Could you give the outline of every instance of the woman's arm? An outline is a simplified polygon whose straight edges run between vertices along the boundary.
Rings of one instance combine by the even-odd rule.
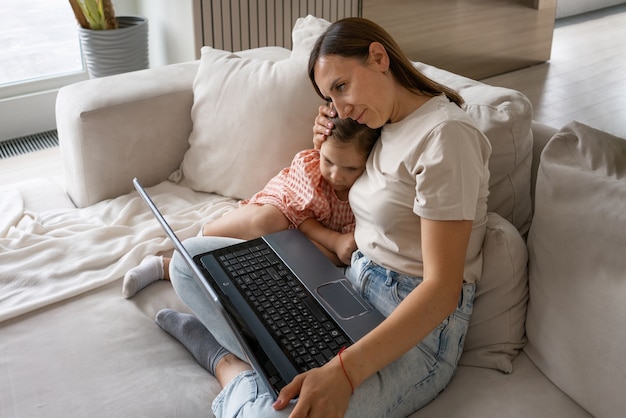
[[[319,244],[325,248],[328,252],[320,248],[336,265],[341,266],[349,265],[352,253],[356,250],[356,244],[353,233],[343,234],[325,227],[320,222],[310,217],[300,224],[298,228],[311,240],[315,243]]]
[[[455,311],[462,288],[466,252],[472,227],[472,221],[434,221],[421,218],[424,275],[423,282],[407,296],[382,324],[344,352],[342,356],[346,368],[349,372],[353,382],[357,386],[374,373],[388,365],[420,342],[438,325],[446,318]]]
[[[281,409],[292,399],[299,394],[299,399],[291,417],[342,416],[346,411],[352,384],[356,389],[366,379],[401,356],[417,344],[456,309],[462,286],[465,257],[472,227],[472,221],[434,221],[421,218],[424,273],[423,282],[377,327],[342,353],[342,359],[335,358],[321,368],[299,375],[281,391],[275,407]]]

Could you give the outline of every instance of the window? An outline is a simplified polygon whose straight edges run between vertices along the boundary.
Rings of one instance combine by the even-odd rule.
[[[0,13],[2,20],[0,32],[0,97],[4,98],[60,86],[67,83],[67,77],[74,78],[78,75],[81,78],[85,78],[76,21],[68,0],[30,0],[26,3],[22,0],[1,0],[0,5]]]
[[[88,78],[82,59],[76,21],[69,2],[65,0],[30,0],[26,3],[22,0],[0,0],[0,14],[2,18],[0,31],[0,140],[10,138],[18,135],[34,133],[23,131],[30,129],[40,129],[42,124],[53,125],[54,115],[54,101],[50,96],[50,92],[64,85]],[[25,119],[23,108],[37,109],[40,123],[32,123]],[[39,104],[34,102],[37,95],[45,96],[44,101]],[[27,96],[28,104],[18,103]],[[47,96],[42,93],[47,92]]]

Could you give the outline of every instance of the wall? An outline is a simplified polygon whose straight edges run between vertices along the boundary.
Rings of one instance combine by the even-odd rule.
[[[579,14],[591,11],[620,4],[626,3],[624,0],[557,0],[556,13],[556,19]]]
[[[196,12],[194,8],[199,5],[199,0],[113,0],[114,7],[117,15],[139,15],[147,18],[149,27],[149,56],[151,68],[174,63],[189,61],[198,58],[196,53],[195,28]]]
[[[116,15],[120,16],[127,15],[125,16],[132,15],[137,15],[138,13],[137,4],[137,0],[112,0],[112,1]]]
[[[149,22],[149,43],[150,67],[156,67],[174,63],[189,61],[199,58],[197,53],[198,49],[196,38],[196,21],[199,21],[199,0],[136,0],[138,14],[147,17]]]

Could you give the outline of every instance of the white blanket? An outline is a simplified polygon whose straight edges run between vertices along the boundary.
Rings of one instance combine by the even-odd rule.
[[[173,245],[143,201],[136,192],[81,209],[65,209],[38,215],[24,210],[20,194],[9,189],[4,191],[0,204],[0,322],[50,304],[75,296],[123,277],[127,270],[137,265],[146,255],[163,253],[173,250]],[[237,205],[235,200],[216,195],[197,193],[169,182],[164,182],[147,190],[178,236],[183,239],[197,235],[203,223],[220,216]]]

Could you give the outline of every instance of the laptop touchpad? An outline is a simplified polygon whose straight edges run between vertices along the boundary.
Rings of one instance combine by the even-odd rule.
[[[358,316],[367,312],[371,309],[367,303],[353,288],[347,279],[341,279],[341,280],[324,284],[317,288],[317,292],[338,316],[343,319],[349,319]]]

